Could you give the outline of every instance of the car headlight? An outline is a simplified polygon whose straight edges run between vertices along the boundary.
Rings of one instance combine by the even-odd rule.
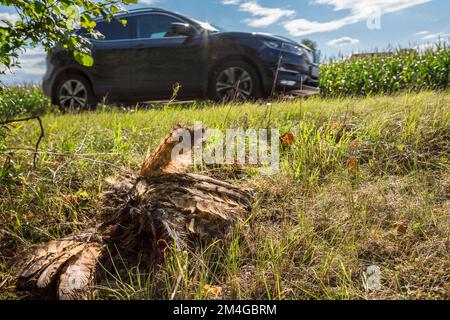
[[[274,41],[264,41],[264,44],[268,47],[274,49],[281,49],[282,45],[282,43]]]
[[[306,50],[299,46],[294,45],[286,43],[283,43],[282,46],[282,50],[291,53],[296,54],[301,56],[305,54],[306,54]]]
[[[265,45],[270,48],[279,50],[283,51],[302,56],[302,55],[306,54],[306,50],[302,48],[302,47],[287,43],[282,42],[270,41],[264,41]]]

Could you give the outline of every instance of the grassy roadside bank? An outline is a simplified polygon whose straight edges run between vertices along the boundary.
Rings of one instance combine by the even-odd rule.
[[[137,169],[148,146],[154,147],[173,124],[201,122],[212,128],[278,128],[281,133],[292,132],[295,143],[282,151],[280,174],[269,177],[258,176],[249,168],[223,167],[205,170],[209,174],[258,191],[254,212],[246,225],[240,226],[229,240],[196,251],[193,259],[175,249],[168,253],[165,265],[153,275],[143,275],[131,268],[128,275],[113,275],[98,293],[98,298],[170,298],[178,281],[175,298],[200,299],[215,297],[204,285],[221,288],[215,292],[219,298],[256,299],[378,299],[437,299],[450,297],[448,254],[449,245],[450,177],[448,151],[450,147],[450,96],[448,91],[440,93],[427,92],[389,97],[377,96],[358,99],[308,99],[262,105],[251,104],[218,106],[198,105],[127,111],[107,108],[90,113],[61,115],[49,114],[43,118],[46,135],[41,144],[38,169],[31,171],[32,148],[39,134],[37,124],[21,123],[7,135],[7,149],[17,148],[13,154],[6,150],[0,153],[0,283],[14,271],[6,266],[14,254],[37,243],[62,236],[83,227],[98,212],[98,195],[105,189],[104,179],[111,175]],[[382,288],[372,292],[365,289],[364,273],[370,264],[381,267]],[[19,297],[12,288],[4,288],[0,294],[4,298]]]

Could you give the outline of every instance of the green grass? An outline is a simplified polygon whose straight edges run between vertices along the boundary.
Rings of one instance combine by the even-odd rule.
[[[150,110],[125,110],[104,107],[95,112],[62,115],[51,113],[43,117],[45,137],[41,144],[37,168],[32,170],[32,150],[39,133],[37,123],[18,123],[6,137],[4,149],[0,154],[0,284],[15,272],[9,266],[12,256],[31,246],[82,229],[99,211],[101,194],[108,176],[138,169],[148,146],[155,147],[166,132],[176,123],[194,124],[198,120],[212,128],[264,128],[268,126],[280,129],[281,133],[292,132],[295,138],[294,145],[281,151],[281,173],[271,177],[260,176],[250,168],[221,167],[203,170],[204,174],[231,181],[240,186],[253,188],[257,193],[254,209],[246,223],[236,227],[228,239],[200,248],[189,254],[172,249],[168,251],[164,264],[150,275],[128,266],[128,274],[112,273],[105,283],[100,284],[98,298],[117,299],[168,298],[204,299],[213,297],[204,290],[204,285],[222,287],[220,298],[253,299],[448,299],[450,295],[448,262],[450,165],[448,151],[450,147],[450,95],[448,91],[398,95],[393,97],[378,96],[356,99],[312,99],[275,102],[271,105],[255,104],[213,106],[208,104],[194,104],[186,106],[167,106]],[[363,273],[369,265],[379,265],[382,273],[382,289],[373,292],[365,290]],[[0,292],[1,298],[18,298],[22,295],[4,287]]]

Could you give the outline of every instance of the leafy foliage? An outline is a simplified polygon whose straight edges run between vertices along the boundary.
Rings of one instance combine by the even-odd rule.
[[[361,96],[378,93],[391,94],[404,90],[414,91],[427,90],[441,90],[449,87],[450,67],[450,52],[448,46],[439,44],[436,49],[423,52],[415,50],[400,50],[393,53],[379,54],[357,57],[348,60],[321,65],[321,85],[322,94],[327,97],[352,96]]]
[[[303,39],[301,42],[301,43],[315,51],[319,50],[318,49],[318,47],[317,42],[313,41],[309,39]]]
[[[113,19],[113,15],[122,10],[121,4],[127,4],[136,2],[136,0],[104,0],[100,1],[90,0],[0,0],[0,4],[7,7],[14,8],[18,16],[17,21],[0,20],[0,74],[14,67],[20,66],[19,55],[25,48],[39,46],[48,51],[54,46],[58,45],[73,52],[75,60],[79,63],[86,66],[92,66],[93,62],[90,49],[91,45],[88,40],[74,31],[78,25],[84,28],[85,32],[94,36],[98,35],[94,28],[96,27],[95,18],[101,16],[107,20]],[[0,82],[0,119],[11,119],[20,115],[33,115],[44,112],[50,105],[48,99],[44,98],[39,89],[35,88],[28,90],[6,89],[2,87]],[[0,125],[0,149],[4,148],[4,139],[9,129],[7,125]]]
[[[92,58],[90,58],[90,44],[88,40],[73,32],[76,25],[80,24],[88,33],[95,34],[95,17],[101,16],[108,20],[112,20],[112,15],[122,10],[121,4],[128,4],[136,2],[136,0],[104,0],[100,1],[88,0],[0,0],[0,4],[9,7],[13,7],[19,16],[18,21],[0,21],[0,73],[19,64],[18,57],[23,49],[28,46],[33,47],[40,46],[47,50],[57,44],[74,52],[75,59],[80,63],[87,66],[92,65]]]
[[[46,97],[38,86],[26,85],[21,86],[4,88],[0,93],[0,119],[10,119],[22,116],[34,116],[43,114],[51,108],[51,101]]]

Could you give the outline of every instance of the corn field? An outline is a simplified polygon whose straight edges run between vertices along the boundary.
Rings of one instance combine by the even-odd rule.
[[[431,49],[421,52],[413,49],[401,50],[391,53],[376,54],[357,57],[347,60],[328,63],[321,66],[321,89],[323,97],[357,96],[363,96],[373,94],[392,94],[401,91],[442,90],[447,88],[449,84],[450,68],[450,51],[448,45],[438,45],[435,49]]]

